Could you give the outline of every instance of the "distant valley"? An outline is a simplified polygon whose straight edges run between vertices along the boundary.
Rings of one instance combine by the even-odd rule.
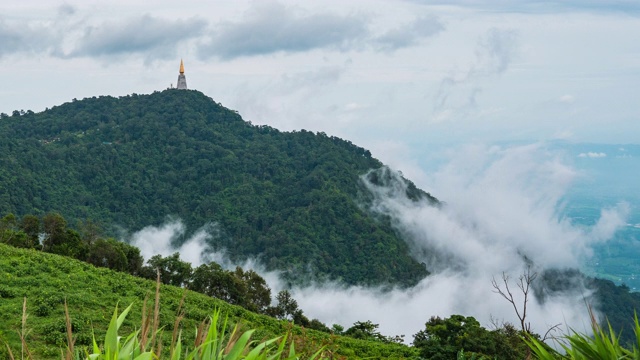
[[[568,155],[578,173],[575,182],[568,192],[566,198],[566,215],[577,224],[592,226],[600,215],[602,209],[610,208],[621,202],[629,204],[629,214],[626,226],[619,230],[612,240],[594,246],[594,257],[585,266],[584,270],[591,275],[611,280],[618,284],[625,284],[635,291],[640,290],[640,232],[640,189],[637,184],[640,177],[640,146],[625,144],[580,144],[558,143],[557,147]]]

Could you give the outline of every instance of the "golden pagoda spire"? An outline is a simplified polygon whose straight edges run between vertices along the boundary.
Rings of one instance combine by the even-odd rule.
[[[186,90],[187,88],[186,78],[184,74],[184,65],[182,60],[181,58],[180,68],[180,72],[178,78],[177,85],[177,89],[181,89]]]

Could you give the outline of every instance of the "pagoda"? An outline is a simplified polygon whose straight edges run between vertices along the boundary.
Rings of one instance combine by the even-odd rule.
[[[187,88],[186,78],[184,74],[184,67],[182,59],[181,60],[178,79],[177,84],[177,89],[182,89],[186,90]]]

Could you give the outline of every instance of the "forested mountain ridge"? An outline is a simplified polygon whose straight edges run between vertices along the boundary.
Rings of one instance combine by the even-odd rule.
[[[117,225],[132,230],[163,223],[168,215],[178,217],[192,230],[212,222],[218,224],[221,232],[214,245],[225,248],[232,259],[258,255],[268,269],[300,269],[351,284],[398,283],[411,286],[428,274],[427,270],[409,255],[407,245],[393,230],[388,219],[371,216],[366,209],[366,194],[359,182],[361,175],[384,166],[366,150],[341,139],[307,131],[285,132],[266,126],[253,126],[238,115],[197,91],[166,90],[148,95],[132,95],[120,98],[104,97],[76,100],[39,113],[3,115],[0,127],[0,208],[19,215],[58,211],[70,219],[92,219],[106,226]],[[409,197],[437,203],[436,199],[405,180]]]

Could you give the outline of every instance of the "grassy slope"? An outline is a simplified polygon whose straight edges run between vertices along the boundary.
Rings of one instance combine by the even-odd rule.
[[[134,306],[125,324],[125,332],[133,330],[140,322],[143,300],[148,296],[152,301],[155,290],[155,282],[100,268],[67,258],[35,251],[18,249],[0,244],[0,340],[8,342],[12,349],[19,352],[20,344],[17,332],[20,328],[23,297],[27,298],[28,314],[27,327],[32,330],[27,337],[29,346],[37,359],[60,359],[60,349],[65,343],[63,303],[67,300],[78,345],[89,345],[93,328],[98,339],[102,337],[115,306],[119,304],[121,309],[133,302]],[[207,296],[187,291],[184,308],[185,316],[182,325],[184,339],[193,339],[193,329],[210,314],[215,307],[219,307],[235,321],[241,322],[244,326],[259,329],[254,338],[272,337],[286,333],[290,326],[287,322],[256,314]],[[401,345],[375,343],[340,337],[331,338],[328,334],[307,330],[304,335],[309,342],[326,343],[337,348],[339,354],[352,358],[372,357],[377,358],[406,358],[415,355],[414,349]],[[178,305],[185,290],[170,286],[161,286],[161,312],[160,321],[165,330],[165,339],[170,337]],[[300,328],[294,328],[294,332],[301,333]],[[0,357],[4,357],[4,348],[0,353]]]

